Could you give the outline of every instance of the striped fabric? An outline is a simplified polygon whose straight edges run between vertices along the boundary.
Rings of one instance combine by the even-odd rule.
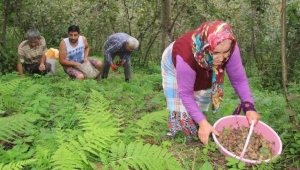
[[[107,38],[107,39],[104,46],[105,50],[105,58],[106,60],[110,65],[113,64],[113,59],[116,54],[120,56],[121,60],[125,62],[129,61],[130,57],[132,54],[132,52],[126,50],[126,43],[127,41],[131,36],[125,33],[116,33],[111,35]]]
[[[187,111],[179,97],[177,84],[176,75],[176,70],[172,61],[172,53],[173,43],[169,45],[169,46],[164,52],[162,56],[161,66],[162,74],[162,83],[164,91],[167,101],[167,106],[170,112],[170,114],[175,111],[175,112],[180,113],[187,113]],[[200,109],[203,111],[207,111],[209,107],[211,100],[211,90],[209,89],[210,90],[205,90],[195,91],[194,93],[195,101]]]
[[[31,47],[28,40],[26,40],[20,43],[20,44],[18,47],[18,54],[20,61],[20,63],[28,64],[32,64],[39,63],[42,56],[44,54],[47,52],[47,47],[46,43],[45,38],[41,36],[41,40],[40,38],[39,43],[36,47]]]

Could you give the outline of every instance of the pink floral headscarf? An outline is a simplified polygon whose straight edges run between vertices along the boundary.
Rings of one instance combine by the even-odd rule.
[[[217,46],[219,44],[225,40],[232,40],[231,53],[229,57],[228,57],[226,61],[229,59],[234,49],[236,43],[231,27],[226,23],[222,21],[215,21],[211,22],[206,22],[201,25],[195,32],[192,36],[193,42],[193,51],[195,59],[202,68],[213,71],[212,78],[212,91],[211,95],[212,103],[212,107],[214,114],[218,110],[223,99],[223,92],[224,72],[225,64],[218,66],[213,65],[213,54],[212,56],[214,50]]]

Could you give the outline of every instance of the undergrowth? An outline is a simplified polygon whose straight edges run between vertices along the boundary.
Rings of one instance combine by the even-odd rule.
[[[197,138],[191,143],[187,144],[185,136],[180,132],[174,139],[166,138],[167,128],[167,117],[166,102],[162,91],[160,69],[158,65],[152,65],[151,68],[133,68],[133,79],[128,83],[124,82],[124,77],[122,68],[117,73],[110,72],[109,78],[100,81],[90,80],[80,81],[69,79],[60,66],[56,76],[42,76],[36,75],[21,79],[17,73],[2,75],[0,79],[0,146],[0,169],[46,169],[115,169],[131,169],[168,170],[184,169],[188,170],[201,169],[205,170],[216,169],[291,169],[299,167],[300,154],[299,149],[300,145],[299,116],[286,113],[286,103],[283,95],[265,91],[250,82],[257,109],[262,116],[261,120],[273,128],[280,136],[284,146],[281,157],[274,162],[248,167],[244,163],[232,158],[226,158],[220,154],[211,137],[209,146],[203,146]],[[227,79],[225,85],[225,99],[220,110],[216,115],[206,111],[208,120],[212,124],[221,117],[230,115],[239,103],[238,99]],[[293,92],[297,98],[299,92],[294,87]],[[294,116],[295,123],[290,122],[290,116]],[[294,107],[296,113],[298,108]]]

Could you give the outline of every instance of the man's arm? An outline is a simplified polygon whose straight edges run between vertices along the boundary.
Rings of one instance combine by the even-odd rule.
[[[129,61],[130,56],[131,58],[132,52],[128,52],[123,56],[122,60],[124,63],[128,61]]]
[[[85,63],[88,59],[88,56],[90,49],[89,45],[85,36],[82,36],[85,47],[84,54],[84,61]]]
[[[47,51],[47,46],[46,41],[44,37],[43,36],[40,40],[40,42],[43,46],[43,51],[40,61],[40,65],[44,64],[42,65],[44,65],[46,61],[46,55],[45,55]]]
[[[66,45],[64,41],[62,40],[59,45],[59,60],[60,64],[64,65],[73,66],[77,66],[81,64],[77,62],[68,61],[66,58],[66,50],[67,52],[66,47]]]
[[[45,55],[47,51],[47,46],[45,38],[41,36],[42,37],[38,40],[41,42],[39,42],[42,46],[42,51],[43,49],[42,55],[40,59],[40,64],[39,69],[40,71],[44,71],[46,69],[45,65],[46,59],[46,55]]]
[[[45,52],[44,54],[43,52],[41,59],[40,58],[40,63],[39,70],[42,71],[46,70],[45,64],[46,60]]]
[[[45,64],[46,62],[46,55],[45,55],[47,51],[47,48],[46,43],[45,41],[44,49],[43,53],[41,57],[40,62],[39,70],[42,71],[46,70]]]
[[[17,65],[17,69],[21,77],[25,77],[24,73],[23,72],[23,68],[21,63],[18,63]]]
[[[25,77],[24,72],[23,74],[23,69],[22,65],[24,62],[25,54],[21,47],[21,45],[19,45],[18,48],[18,54],[19,60],[17,65],[17,69],[21,77]]]
[[[43,53],[40,60],[40,65],[45,63],[46,61],[46,57],[45,53]]]
[[[118,52],[121,48],[122,50],[122,42],[118,42],[113,39],[108,39],[106,43],[107,43],[107,49],[105,51],[105,57],[106,61],[108,61],[110,65],[113,64],[112,58],[112,54]]]

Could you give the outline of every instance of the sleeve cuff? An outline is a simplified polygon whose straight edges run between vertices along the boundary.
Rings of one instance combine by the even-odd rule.
[[[238,107],[234,110],[233,115],[239,115],[241,111],[242,108],[244,113],[244,114],[248,111],[256,111],[256,110],[254,106],[255,105],[250,102],[242,102],[242,103],[238,105]]]

